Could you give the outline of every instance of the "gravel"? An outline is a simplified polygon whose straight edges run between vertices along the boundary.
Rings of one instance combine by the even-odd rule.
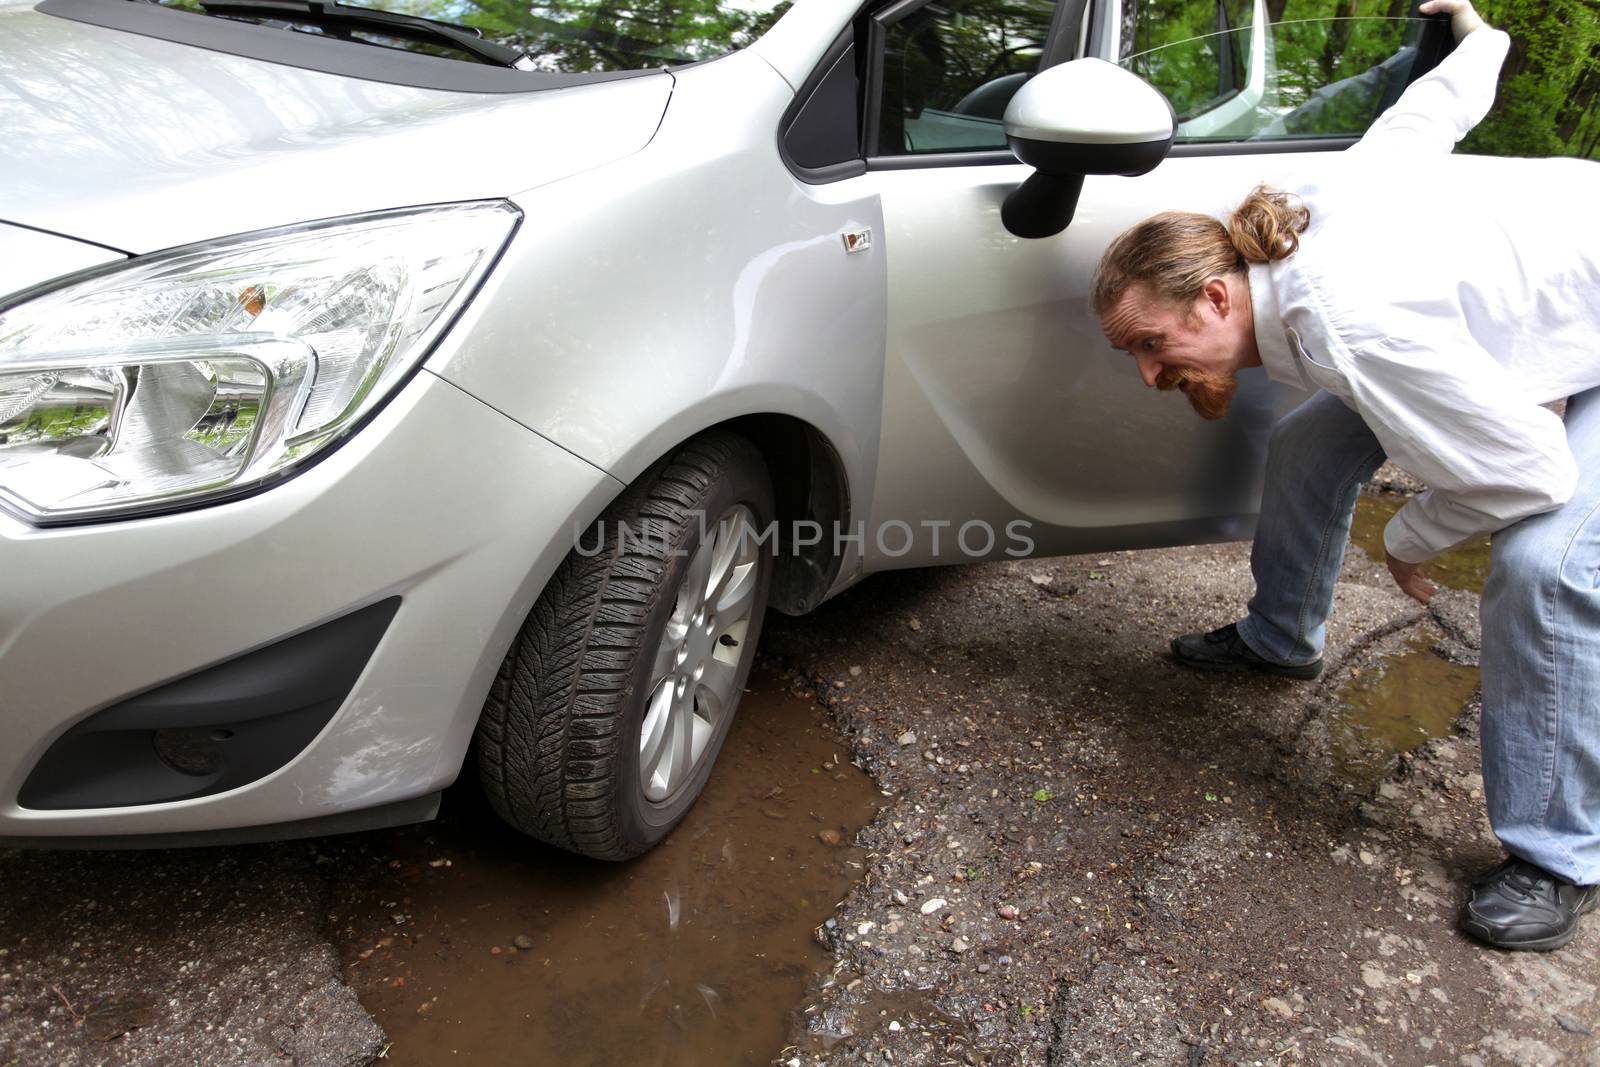
[[[267,1063],[328,1067],[367,1064],[382,1050],[385,1037],[338,975],[338,956],[320,934],[322,880],[315,868],[313,844],[155,852],[0,852],[0,1065],[150,1064],[257,1065]]]
[[[1165,654],[1170,634],[1212,628],[1238,616],[1251,588],[1245,544],[892,573],[874,577],[805,620],[769,622],[765,647],[787,668],[792,685],[823,700],[890,801],[861,837],[869,852],[866,877],[816,933],[836,959],[797,1012],[784,1062],[803,1064],[1500,1064],[1578,1062],[1592,1047],[1579,1028],[1600,1024],[1593,976],[1600,973],[1600,928],[1592,924],[1556,957],[1489,953],[1455,932],[1455,915],[1467,875],[1500,857],[1484,816],[1473,700],[1450,736],[1429,741],[1365,785],[1341,774],[1330,732],[1343,685],[1427,636],[1441,655],[1476,662],[1476,602],[1470,594],[1446,594],[1429,612],[1399,595],[1382,569],[1352,550],[1341,575],[1323,678],[1313,682],[1185,672]]]

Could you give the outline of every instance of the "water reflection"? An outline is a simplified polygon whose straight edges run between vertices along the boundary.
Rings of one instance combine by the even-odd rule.
[[[327,846],[340,851],[329,933],[341,947],[348,979],[394,1042],[385,1062],[418,1064],[516,1061],[598,1065],[767,1064],[784,1042],[787,1012],[801,999],[808,978],[832,963],[811,934],[862,871],[859,851],[826,843],[836,830],[846,843],[875,811],[880,797],[865,774],[839,758],[846,749],[824,726],[819,708],[783,693],[774,677],[756,677],[706,793],[685,823],[661,848],[627,865],[599,864],[547,849],[498,826],[482,806],[460,807],[440,823]]]
[[[1429,578],[1442,586],[1481,593],[1490,568],[1490,539],[1486,536],[1473,539],[1429,561],[1424,568]],[[1385,558],[1383,531],[1389,520],[1404,504],[1408,498],[1401,493],[1363,494],[1358,501],[1352,525],[1351,541],[1360,548],[1375,562],[1381,563]]]
[[[1341,777],[1368,787],[1384,775],[1393,759],[1412,750],[1428,739],[1449,734],[1481,682],[1478,668],[1449,662],[1432,650],[1438,635],[1424,631],[1411,639],[1405,650],[1364,673],[1354,672],[1335,697],[1338,705],[1331,724],[1334,755]],[[1442,586],[1481,592],[1490,568],[1490,541],[1484,536],[1443,554],[1427,564],[1427,576]],[[1364,494],[1358,499],[1350,540],[1376,562],[1384,560],[1383,529],[1408,498],[1398,493]]]
[[[1353,675],[1337,694],[1339,707],[1332,724],[1333,752],[1340,775],[1351,782],[1371,786],[1387,773],[1391,761],[1432,738],[1449,735],[1479,685],[1479,668],[1449,662],[1432,651],[1433,638],[1425,634],[1413,637],[1404,651],[1366,672]]]

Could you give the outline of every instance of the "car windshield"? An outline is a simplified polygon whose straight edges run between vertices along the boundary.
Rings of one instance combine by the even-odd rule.
[[[765,32],[788,8],[793,0],[548,0],[537,5],[509,0],[377,0],[359,7],[424,18],[482,34],[483,39],[516,48],[527,58],[519,67],[554,73],[590,73],[635,70],[697,62],[744,47]],[[295,15],[223,12],[213,8],[211,15],[282,26],[286,29],[432,55],[463,59],[461,50],[446,43],[347,25],[329,25],[323,20]],[[165,6],[203,13],[202,0],[159,0]]]

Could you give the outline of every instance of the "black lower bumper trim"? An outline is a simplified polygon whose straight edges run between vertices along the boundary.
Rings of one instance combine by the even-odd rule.
[[[273,644],[152,689],[88,716],[56,740],[30,772],[17,797],[21,807],[37,810],[70,810],[144,805],[207,796],[243,786],[281,768],[306,748],[344,703],[398,609],[401,598],[392,597]]]

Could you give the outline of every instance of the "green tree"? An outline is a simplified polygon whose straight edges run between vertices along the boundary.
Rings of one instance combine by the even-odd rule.
[[[1527,156],[1572,155],[1596,158],[1600,145],[1600,4],[1592,0],[1485,0],[1477,5],[1485,19],[1510,33],[1513,43],[1502,75],[1496,105],[1487,118],[1463,143],[1462,150],[1481,154]]]

